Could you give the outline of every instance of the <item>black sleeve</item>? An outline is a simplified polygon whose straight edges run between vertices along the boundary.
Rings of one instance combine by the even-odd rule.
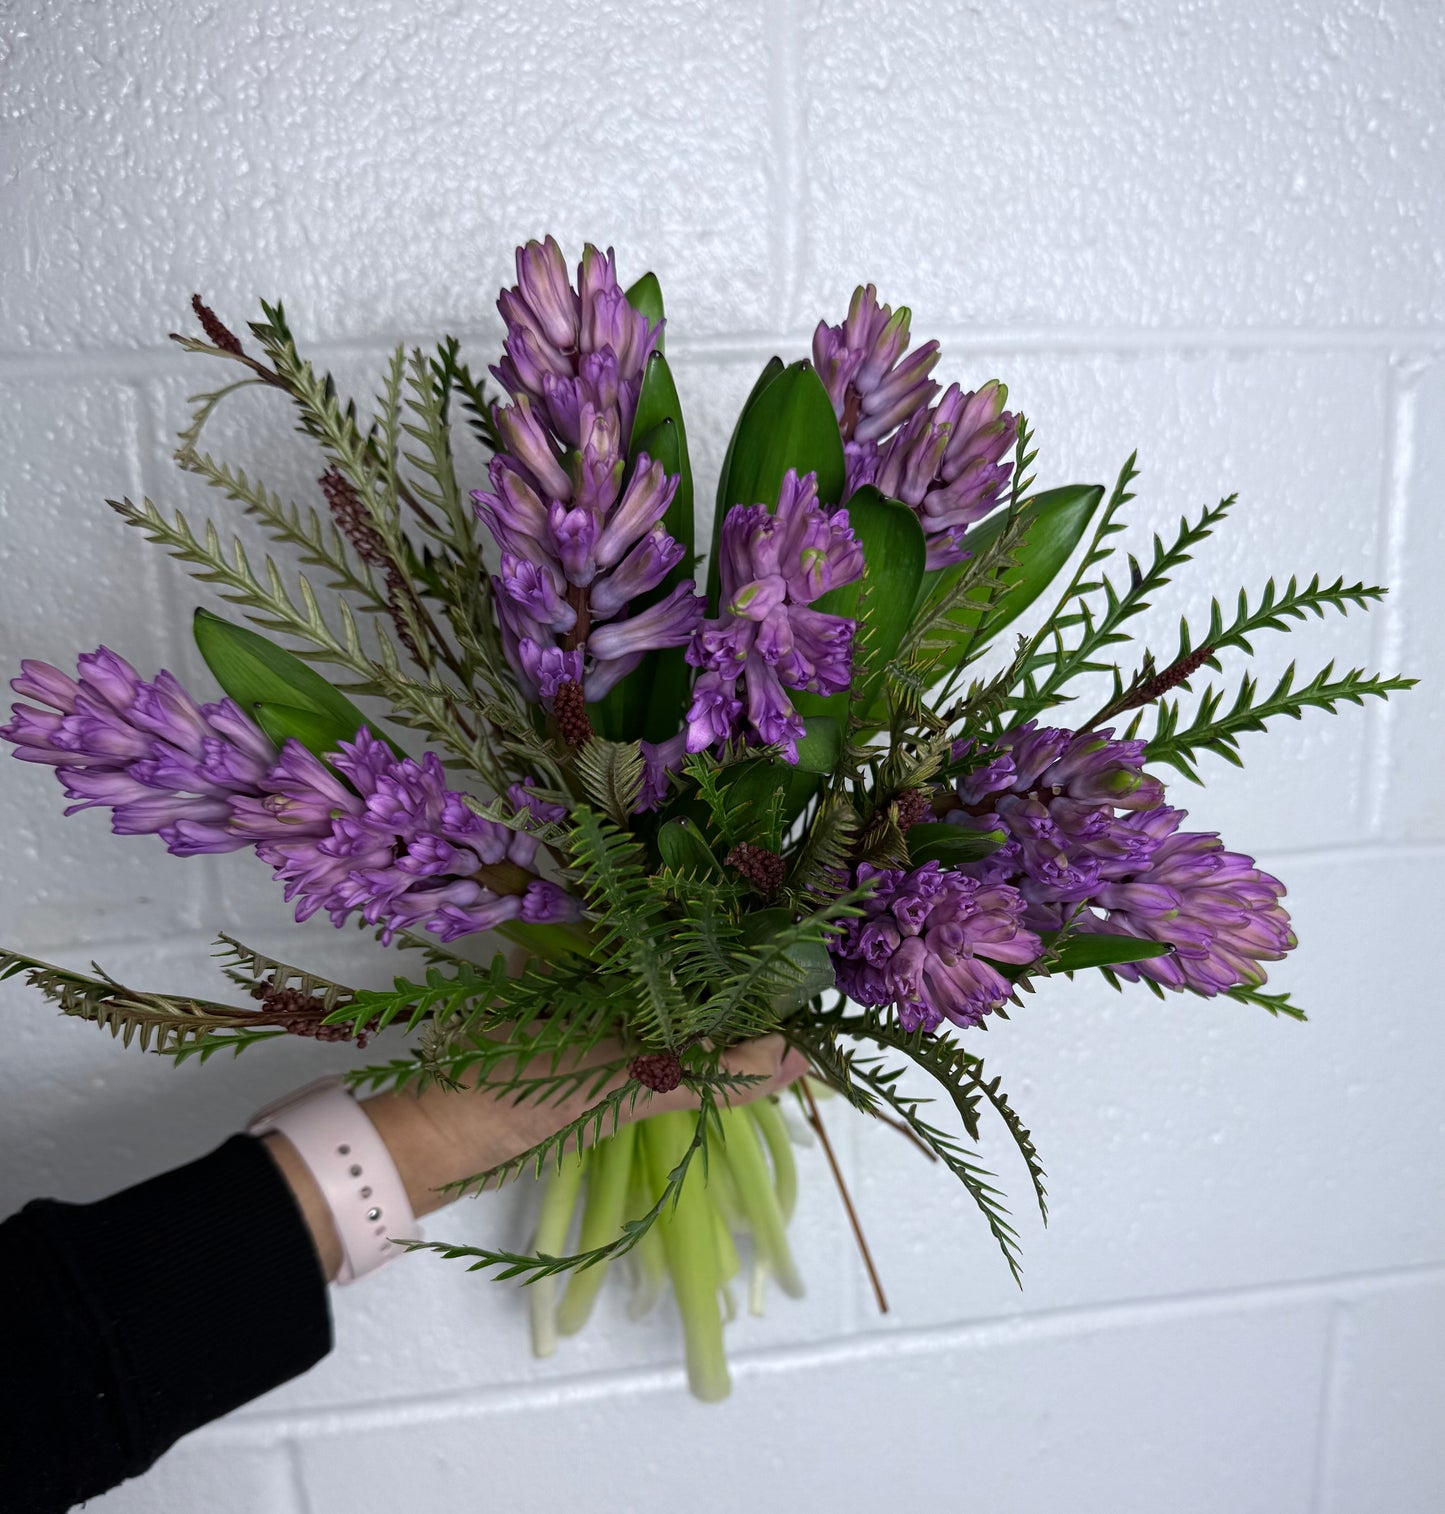
[[[234,1136],[208,1156],[95,1203],[80,1205],[38,1199],[0,1225],[0,1502],[15,1514],[44,1514],[65,1509],[145,1470],[181,1436],[306,1370],[331,1349],[331,1326],[325,1280],[307,1228],[289,1187],[263,1145],[249,1136]]]

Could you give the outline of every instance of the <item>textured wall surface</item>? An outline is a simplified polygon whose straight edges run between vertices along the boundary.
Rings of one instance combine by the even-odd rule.
[[[108,515],[102,500],[125,493],[205,504],[168,465],[168,444],[204,374],[165,342],[198,288],[233,322],[279,293],[311,354],[366,389],[390,340],[458,332],[483,364],[499,337],[492,301],[516,242],[541,232],[616,244],[626,276],[658,271],[700,473],[713,475],[734,409],[769,353],[801,353],[817,317],[838,318],[863,277],[946,342],[942,376],[971,384],[997,373],[1038,427],[1044,480],[1107,479],[1139,444],[1138,538],[1235,489],[1241,505],[1157,620],[1292,570],[1391,583],[1386,607],[1261,644],[1264,667],[1381,664],[1427,680],[1391,705],[1285,724],[1183,802],[1288,881],[1302,949],[1275,974],[1312,1013],[1306,1027],[1225,1005],[1061,983],[988,1037],[988,1050],[1036,1131],[1055,1198],[1048,1232],[1023,1213],[1027,1286],[1015,1291],[968,1204],[885,1129],[833,1120],[895,1309],[874,1314],[831,1187],[812,1154],[797,1237],[810,1296],[733,1327],[734,1397],[705,1409],[683,1393],[678,1331],[664,1314],[634,1327],[609,1295],[593,1328],[550,1363],[531,1361],[517,1294],[420,1256],[334,1298],[338,1349],[309,1375],[184,1442],[146,1477],[92,1505],[108,1514],[333,1514],[426,1507],[716,1511],[900,1506],[1123,1514],[1426,1514],[1445,1497],[1444,1017],[1432,956],[1445,825],[1436,757],[1445,728],[1439,647],[1445,631],[1445,19],[1435,1],[914,4],[906,0],[436,0],[0,1],[0,660],[69,658],[103,639],[139,664],[193,674],[186,619],[201,590]],[[165,989],[199,986],[218,924],[356,980],[381,970],[321,925],[296,946],[267,873],[246,856],[177,863],[152,841],[113,839],[93,813],[67,821],[47,774],[11,765],[0,776],[0,939]],[[208,1150],[262,1101],[347,1056],[307,1043],[203,1069],[130,1053],[6,984],[0,1076],[0,1214],[37,1192],[89,1198]],[[228,451],[310,487],[285,416],[261,400],[222,423]],[[504,1195],[438,1216],[432,1233],[519,1243],[528,1229],[522,1196]]]

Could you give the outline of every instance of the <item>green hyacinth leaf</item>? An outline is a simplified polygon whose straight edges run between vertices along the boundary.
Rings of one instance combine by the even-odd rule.
[[[668,473],[679,476],[678,487],[663,523],[668,532],[685,547],[684,558],[667,581],[669,585],[691,575],[694,551],[693,488],[685,426],[676,385],[665,357],[656,350],[648,359],[638,400],[627,462],[629,474],[642,451],[661,462]],[[655,431],[669,422],[675,433],[675,443],[664,451]]]
[[[842,731],[838,720],[827,716],[815,716],[805,720],[805,734],[797,743],[797,756],[796,771],[828,776],[837,768],[842,752]]]
[[[723,518],[726,512],[724,502],[729,496],[731,465],[744,424],[752,408],[761,395],[784,370],[782,360],[774,355],[765,365],[740,411],[729,440],[720,471],[715,504],[713,528],[713,557],[716,558],[717,540]]]
[[[708,583],[709,606],[716,606],[720,587],[718,549],[722,524],[729,509],[736,504],[763,504],[775,508],[785,473],[791,468],[799,475],[815,473],[819,500],[826,505],[837,505],[845,483],[843,443],[831,401],[812,364],[802,359],[766,380],[771,364],[745,407],[731,443],[720,482]]]
[[[1168,944],[1124,935],[1080,932],[1070,935],[1054,947],[1056,957],[1051,967],[1050,972],[1069,972],[1086,968],[1095,968],[1150,959],[1170,954],[1174,948]],[[1051,933],[1041,933],[1046,945],[1052,945]]]
[[[254,706],[252,711],[257,723],[270,740],[279,748],[288,740],[294,740],[318,757],[324,758],[337,750],[336,724],[329,716],[285,706],[263,702]],[[352,740],[357,733],[353,732],[339,740]]]
[[[288,732],[317,755],[336,750],[339,741],[353,741],[360,728],[376,728],[354,704],[299,658],[255,632],[234,624],[201,608],[194,613],[193,632],[197,647],[220,687],[242,710],[256,718],[259,707],[266,706],[274,719],[291,722],[295,729]],[[387,742],[398,756],[404,755],[394,743]]]
[[[1004,589],[986,610],[966,606],[956,609],[949,619],[955,631],[952,641],[961,649],[974,639],[983,646],[1028,608],[1058,575],[1081,540],[1104,495],[1103,486],[1075,484],[1040,492],[1021,505],[1021,514],[1027,523],[1026,534],[1016,554],[1016,564],[1007,574]],[[998,510],[967,534],[966,542],[975,559],[990,547],[1006,524],[1006,511]],[[925,602],[953,587],[967,566],[961,563],[925,574],[923,593]]]
[[[862,547],[865,561],[864,574],[855,582],[830,591],[815,602],[813,609],[859,621],[857,647],[866,645],[870,675],[866,683],[876,687],[885,666],[894,655],[910,623],[925,568],[926,542],[917,517],[908,506],[885,498],[874,488],[868,485],[852,494],[846,506],[851,527]],[[841,722],[847,718],[848,693],[844,692],[828,696],[800,692],[793,696],[795,707],[805,715],[828,715]]]
[[[783,830],[801,813],[823,782],[837,767],[842,753],[842,731],[840,723],[827,715],[805,719],[805,733],[797,743],[797,763],[791,763],[781,756],[760,757],[729,770],[722,783],[734,814],[736,834],[775,851],[781,847]]]
[[[654,323],[662,323],[665,315],[661,286],[655,274],[649,271],[641,276],[626,292],[625,297],[632,308]],[[656,342],[657,351],[663,350],[664,331],[659,331]]]
[[[942,822],[928,822],[912,826],[906,834],[910,860],[915,867],[935,860],[946,867],[979,861],[995,852],[1008,841],[1007,834],[1001,830],[982,831]]]

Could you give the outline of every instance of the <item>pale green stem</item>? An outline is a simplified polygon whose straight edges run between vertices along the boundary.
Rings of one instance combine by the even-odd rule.
[[[771,1098],[759,1100],[747,1107],[765,1141],[771,1158],[778,1203],[785,1222],[790,1222],[795,1211],[798,1191],[798,1180],[790,1136],[778,1105]]]
[[[700,1163],[694,1160],[678,1192],[675,1205],[665,1210],[657,1219],[683,1327],[689,1388],[703,1402],[721,1401],[731,1390],[722,1334],[717,1253],[712,1204],[705,1190]],[[642,1121],[641,1140],[647,1155],[654,1193],[660,1193],[694,1138],[695,1116],[681,1112],[668,1112]]]
[[[538,1254],[565,1256],[568,1236],[576,1207],[586,1162],[585,1153],[564,1155],[560,1168],[550,1170],[544,1180],[544,1190],[535,1239],[535,1249]],[[553,1274],[539,1279],[527,1289],[533,1353],[541,1359],[555,1353],[558,1339],[556,1307],[559,1277]]]
[[[750,1315],[761,1317],[765,1314],[766,1286],[772,1272],[770,1261],[755,1250],[749,1277],[748,1305]]]
[[[649,1313],[661,1297],[666,1281],[667,1267],[660,1229],[654,1223],[639,1239],[626,1256],[632,1267],[632,1289],[627,1306],[628,1317],[637,1321]],[[653,1197],[643,1141],[638,1138],[634,1153],[630,1208],[634,1216],[646,1213],[653,1201]]]
[[[741,1261],[726,1219],[721,1209],[714,1203],[710,1203],[713,1220],[720,1281],[725,1285],[740,1272]],[[709,1196],[711,1200],[711,1185],[709,1185]]]
[[[744,1210],[737,1183],[722,1144],[714,1142],[709,1148],[707,1186],[730,1231],[745,1233],[749,1228],[749,1222]]]
[[[636,1126],[628,1123],[590,1149],[588,1158],[586,1203],[577,1250],[585,1252],[604,1246],[621,1235],[635,1155]],[[605,1260],[571,1274],[557,1316],[557,1330],[563,1335],[574,1335],[586,1324],[610,1265]]]
[[[788,1247],[785,1223],[771,1173],[755,1125],[744,1111],[725,1111],[722,1121],[730,1166],[737,1182],[745,1212],[751,1221],[755,1244],[775,1270],[781,1287],[792,1297],[802,1297],[804,1286]]]

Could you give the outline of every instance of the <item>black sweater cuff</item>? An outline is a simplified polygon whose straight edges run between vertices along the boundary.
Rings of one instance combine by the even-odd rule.
[[[144,1470],[178,1438],[310,1368],[331,1349],[331,1328],[325,1278],[292,1192],[262,1143],[248,1136],[234,1136],[206,1157],[88,1206],[38,1199],[0,1227],[0,1277],[7,1283],[9,1324],[0,1324],[0,1385],[13,1389],[19,1413],[0,1434],[0,1444],[34,1466],[38,1458],[63,1485],[50,1488],[70,1501],[88,1497]],[[67,1503],[39,1501],[36,1509],[65,1508]],[[0,1457],[8,1479],[12,1458]]]

